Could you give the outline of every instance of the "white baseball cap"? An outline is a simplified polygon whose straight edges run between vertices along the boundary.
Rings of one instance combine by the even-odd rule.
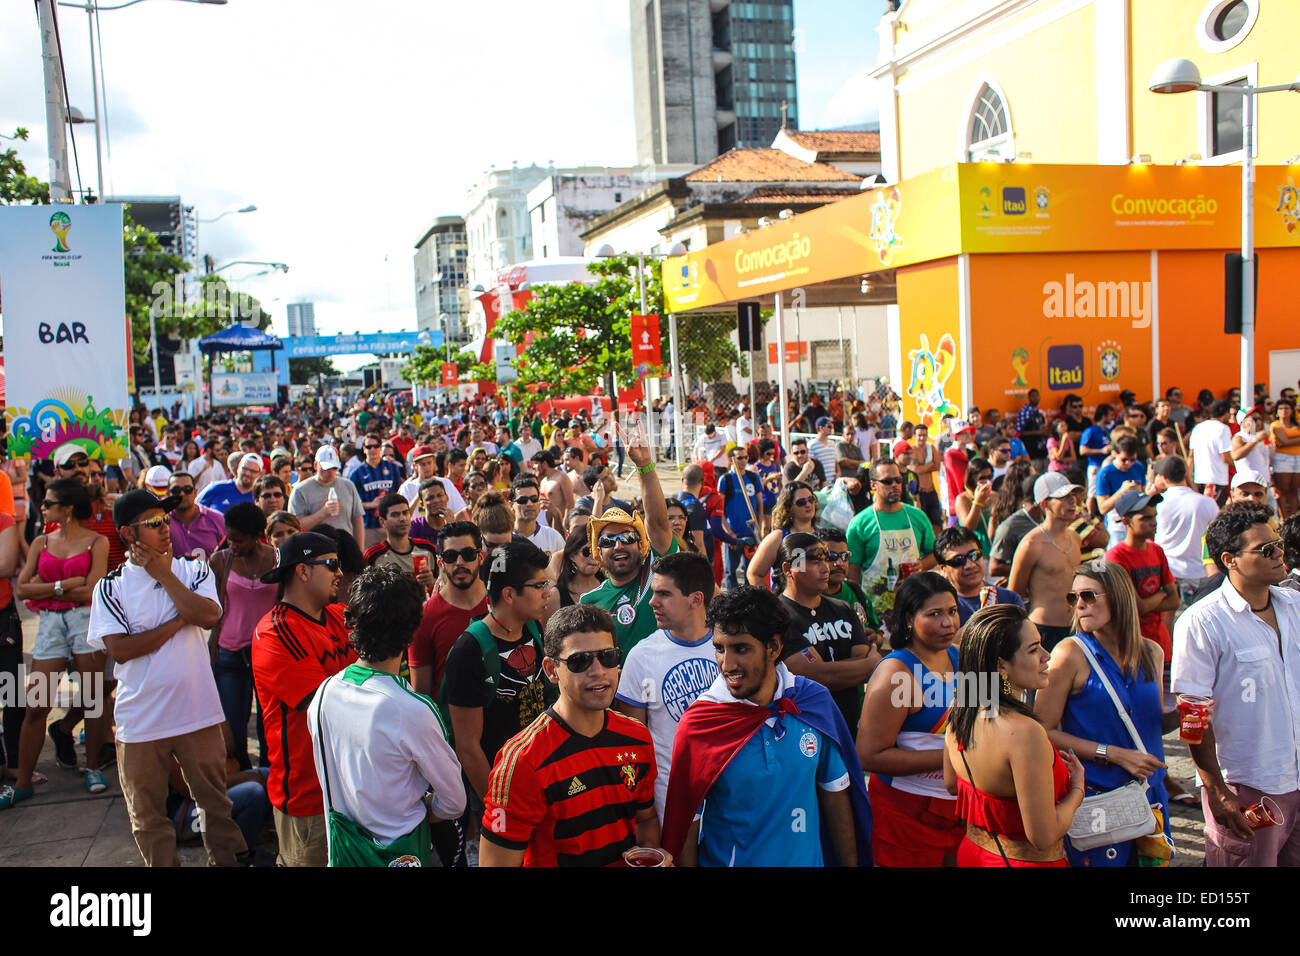
[[[1038,477],[1033,486],[1035,504],[1040,504],[1049,498],[1056,499],[1063,498],[1077,491],[1083,490],[1080,486],[1073,484],[1060,472],[1049,472]]]
[[[247,466],[254,466],[261,472],[263,465],[262,455],[250,452],[242,456],[239,462],[239,469],[241,470]]]
[[[1245,468],[1239,468],[1233,478],[1231,484],[1231,488],[1235,489],[1244,484],[1251,483],[1258,484],[1265,488],[1269,487],[1270,482],[1268,477],[1251,469]]]
[[[151,488],[166,488],[172,473],[168,467],[161,465],[155,465],[148,469],[145,476],[145,484]]]
[[[318,467],[325,470],[340,468],[340,462],[336,451],[331,445],[322,445],[317,451],[315,457],[315,461]]]

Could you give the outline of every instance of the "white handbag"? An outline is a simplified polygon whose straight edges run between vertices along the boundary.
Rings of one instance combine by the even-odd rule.
[[[1124,842],[1156,833],[1157,825],[1148,797],[1149,786],[1143,781],[1135,780],[1113,790],[1085,797],[1077,811],[1068,833],[1072,846],[1077,850],[1086,850]],[[1092,669],[1108,692],[1120,718],[1132,738],[1136,748],[1144,754],[1148,752],[1120,701],[1116,692],[1089,647],[1076,635],[1071,639],[1085,653]]]

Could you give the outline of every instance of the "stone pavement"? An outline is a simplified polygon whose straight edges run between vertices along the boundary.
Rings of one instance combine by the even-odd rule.
[[[52,743],[47,739],[37,768],[49,777],[49,782],[37,787],[37,797],[0,813],[0,867],[25,866],[92,867],[143,866],[131,835],[129,821],[115,768],[104,771],[110,788],[98,796],[85,791],[80,772],[62,769],[55,763]],[[1203,858],[1203,825],[1200,807],[1175,806],[1171,813],[1178,866],[1200,866]],[[1191,757],[1175,731],[1165,738],[1167,759],[1171,772],[1190,789],[1193,775]],[[206,866],[206,850],[199,844],[179,847],[182,866]],[[680,490],[680,478],[674,466],[661,463],[658,470],[666,495]],[[23,609],[24,649],[29,656],[36,633],[36,617]],[[634,474],[626,472],[619,486],[619,496],[640,495],[640,486]],[[62,710],[55,708],[51,718],[61,716]],[[256,747],[255,737],[250,742],[250,750]]]

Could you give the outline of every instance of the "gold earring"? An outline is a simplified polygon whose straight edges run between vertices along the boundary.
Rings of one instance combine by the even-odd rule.
[[[1012,691],[1010,681],[1005,673],[1001,678],[1001,691],[1004,696],[1011,696]]]

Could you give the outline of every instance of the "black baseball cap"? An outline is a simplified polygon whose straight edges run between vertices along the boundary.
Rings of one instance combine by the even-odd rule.
[[[162,498],[145,489],[133,489],[119,496],[113,505],[113,518],[116,529],[120,529],[131,524],[141,515],[150,510],[157,509],[169,512],[179,505],[182,499],[178,494]]]
[[[294,566],[316,559],[322,555],[338,553],[338,544],[332,539],[318,532],[307,531],[293,534],[279,547],[277,554],[277,566],[261,577],[262,583],[277,584],[285,580]]]

